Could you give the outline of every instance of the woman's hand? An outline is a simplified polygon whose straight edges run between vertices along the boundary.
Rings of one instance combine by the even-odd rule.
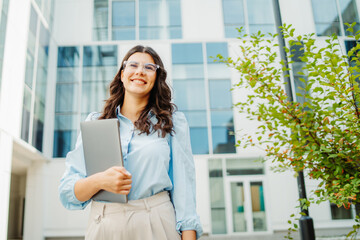
[[[96,193],[101,190],[105,190],[110,192],[127,195],[130,192],[132,180],[131,179],[131,175],[124,167],[114,166],[102,172],[97,173],[90,176],[86,178],[78,180],[75,184],[74,188],[74,192],[76,197],[79,201],[86,201],[90,199]]]
[[[108,169],[103,172],[97,173],[100,175],[99,178],[100,189],[101,189],[118,194],[122,194],[126,195],[130,192],[132,180],[131,179],[131,174],[123,167],[115,166]]]

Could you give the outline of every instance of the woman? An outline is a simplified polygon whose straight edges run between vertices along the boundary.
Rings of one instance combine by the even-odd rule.
[[[126,194],[129,200],[127,204],[101,202],[93,201],[86,235],[85,239],[125,239],[134,240],[152,239],[156,240],[167,239],[198,239],[202,233],[201,225],[195,209],[195,173],[191,149],[188,124],[183,114],[175,111],[175,107],[171,102],[171,91],[166,82],[166,72],[159,56],[152,48],[138,45],[129,50],[122,62],[120,69],[110,85],[110,97],[106,102],[102,113],[91,113],[86,120],[117,118],[120,122],[120,131],[124,163],[124,167],[115,166],[91,176],[86,176],[81,136],[79,136],[75,149],[67,154],[66,161],[66,171],[62,179],[59,188],[61,202],[67,209],[84,209],[90,201],[92,196],[100,190],[104,190],[120,194]]]

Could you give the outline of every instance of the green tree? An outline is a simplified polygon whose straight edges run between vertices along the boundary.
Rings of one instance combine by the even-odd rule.
[[[349,36],[358,44],[346,53],[342,51],[337,36],[328,37],[322,44],[312,34],[296,36],[291,25],[283,25],[282,32],[288,46],[284,48],[290,60],[287,65],[278,56],[277,34],[266,36],[260,32],[249,36],[245,35],[239,38],[239,46],[240,52],[237,59],[228,58],[218,55],[216,61],[224,62],[239,72],[241,77],[234,88],[246,88],[248,93],[247,99],[236,104],[237,108],[250,119],[259,121],[258,131],[251,135],[240,135],[237,144],[244,147],[253,146],[260,146],[266,151],[266,159],[278,164],[278,170],[286,170],[290,169],[295,172],[304,171],[309,178],[317,180],[319,184],[313,192],[314,198],[309,198],[309,201],[299,200],[309,206],[311,202],[318,204],[324,201],[329,201],[340,207],[350,208],[352,204],[360,204],[360,92],[359,88],[360,58],[360,31]],[[289,101],[284,87],[283,72],[291,71],[295,64],[295,60],[302,63],[302,69],[294,74],[302,76],[297,80],[301,83],[296,94],[298,101]],[[360,228],[358,215],[354,223],[353,229],[348,236],[355,238]],[[353,33],[353,24],[348,26],[347,32]],[[300,55],[293,54],[296,49],[302,51]]]

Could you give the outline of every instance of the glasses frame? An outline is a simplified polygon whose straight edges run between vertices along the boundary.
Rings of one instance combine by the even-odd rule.
[[[160,67],[159,65],[151,63],[146,63],[142,64],[138,62],[136,61],[124,61],[123,64],[125,70],[126,68],[126,66],[127,64],[132,62],[138,64],[138,68],[142,65],[142,71],[148,73],[156,73],[156,72]],[[154,71],[144,68],[149,65],[154,66],[156,67],[155,71]]]

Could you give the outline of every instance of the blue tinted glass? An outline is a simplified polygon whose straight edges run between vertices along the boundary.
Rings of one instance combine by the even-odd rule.
[[[272,4],[272,0],[249,0],[251,1],[247,1],[248,16],[249,24],[249,25],[256,24],[265,24],[274,23],[274,18]]]
[[[173,27],[168,27],[168,28],[170,39],[181,39],[182,37],[182,27],[180,26],[181,27],[177,27],[171,26]]]
[[[57,70],[57,81],[58,83],[63,82],[77,82],[79,79],[79,67],[74,68],[66,67],[60,68],[62,67],[58,67]]]
[[[205,93],[204,86],[205,88],[204,80],[194,80],[188,79],[190,80],[174,80],[173,84],[174,92],[174,101],[177,106],[178,106],[179,110],[202,110],[206,108],[205,97]]]
[[[317,34],[323,36],[330,35],[334,33],[338,35],[340,35],[340,28],[339,17],[335,0],[313,0],[312,3],[313,11],[316,27]]]
[[[355,0],[340,0],[339,3],[341,9],[341,13],[343,21],[343,23],[349,23],[350,24],[354,22],[358,23],[353,27],[353,31],[354,33],[360,30],[360,28],[359,17]],[[345,30],[348,28],[345,24],[344,25],[345,31],[345,35],[351,35],[351,33]]]
[[[123,1],[119,2],[113,2],[112,7],[112,26],[135,26],[135,1]]]
[[[30,20],[29,28],[33,35],[36,36],[37,24],[37,15],[35,11],[31,5]]]
[[[234,128],[233,119],[233,113],[231,109],[227,111],[211,111],[212,130],[213,150],[214,153],[233,153],[236,151],[235,146]]]
[[[152,1],[140,1],[139,4],[139,25],[140,27],[145,26],[156,26],[165,25],[163,24],[165,23],[161,24],[160,19],[163,13],[161,11],[162,3],[159,1],[156,0]]]
[[[83,76],[82,82],[93,81],[104,81],[108,82],[112,81],[117,73],[118,69],[117,66],[100,66],[98,67],[83,67]]]
[[[207,121],[206,110],[198,111],[191,111],[181,110],[185,115],[187,120],[190,127],[207,127]]]
[[[231,25],[225,26],[225,36],[228,38],[236,38],[242,36],[246,33],[246,30],[245,25],[240,25],[240,24],[238,25]],[[238,30],[236,29],[241,27],[242,27],[243,27],[243,30],[241,35],[240,35]]]
[[[219,42],[221,43],[206,43],[206,48],[208,63],[212,63],[214,62],[214,58],[216,58],[217,55],[220,54],[225,58],[229,57],[228,56],[228,48],[227,43],[223,42]],[[212,57],[213,57],[213,58],[209,58]]]
[[[79,51],[78,47],[59,47],[58,50],[58,62],[57,66],[60,67],[70,67],[79,66]]]
[[[209,83],[210,104],[210,109],[222,109],[227,108],[227,109],[231,108],[232,104],[232,100],[230,88],[231,88],[231,84],[230,80],[210,80]]]
[[[69,112],[67,113],[73,112],[77,112],[77,99],[78,85],[76,84],[57,84],[56,89],[56,97],[55,108],[55,112],[63,112],[61,113]]]
[[[202,64],[175,64],[177,65],[173,65],[172,73],[173,77],[173,79],[203,79],[204,77],[204,65]]]
[[[208,137],[207,128],[190,128],[191,145],[193,154],[209,154],[208,139]]]
[[[84,49],[83,66],[117,66],[117,46],[115,45],[104,45],[102,46],[85,46]]]
[[[207,66],[208,74],[208,78],[211,79],[230,79],[231,77],[231,70],[226,64],[222,63],[208,63],[208,68]]]
[[[55,130],[54,133],[54,140],[53,153],[53,157],[58,157],[58,158],[62,157],[66,157],[66,154],[74,148],[76,140],[77,131],[76,130],[70,131],[72,130]]]
[[[276,29],[274,24],[251,24],[253,25],[249,25],[249,34],[255,34],[259,32],[257,31],[260,31],[265,34],[268,33],[275,33],[275,31]]]
[[[113,29],[112,32],[112,40],[135,40],[135,29],[134,27],[132,28],[127,28]]]
[[[79,124],[77,120],[77,115],[73,115],[71,114],[69,115],[57,115],[55,116],[54,133],[54,141],[53,156],[56,157],[65,157],[68,152],[74,148],[76,142],[77,132],[77,127]]]
[[[139,27],[139,37],[141,40],[146,39],[166,39],[167,37],[165,30],[167,30],[163,27]]]
[[[167,4],[169,16],[169,25],[174,26],[181,26],[181,5],[180,1],[176,0],[178,1],[167,1]]]
[[[244,13],[244,9],[243,0],[223,0],[223,13],[225,26],[227,24],[235,24],[235,23],[240,25],[245,23]]]
[[[110,96],[107,96],[107,90],[109,83],[104,81],[100,81],[96,82],[83,82],[82,84],[81,111],[83,113],[88,113],[96,111],[97,112],[101,112],[103,107],[104,101]]]
[[[200,43],[190,43],[188,44],[172,44],[172,62],[173,64],[192,63],[203,63],[203,59],[202,44]]]

